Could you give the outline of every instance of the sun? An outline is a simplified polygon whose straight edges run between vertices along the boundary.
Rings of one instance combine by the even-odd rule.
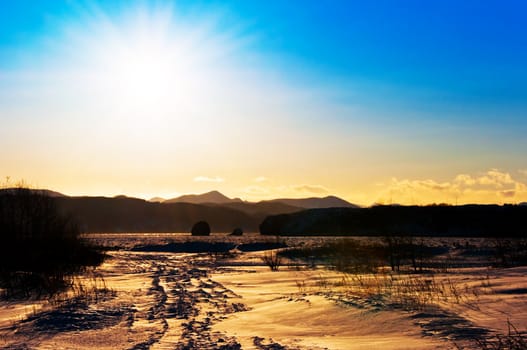
[[[163,48],[155,47],[149,43],[140,43],[131,47],[127,47],[116,55],[111,58],[108,63],[110,75],[108,78],[117,96],[127,100],[132,104],[137,106],[143,104],[147,105],[151,107],[157,104],[163,103],[170,95],[174,95],[179,84],[185,84],[184,75],[181,71],[177,74],[179,62],[177,58],[169,48]]]

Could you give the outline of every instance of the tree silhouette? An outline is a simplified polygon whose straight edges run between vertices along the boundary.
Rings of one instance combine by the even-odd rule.
[[[0,288],[4,289],[4,294],[18,295],[28,297],[36,291],[38,295],[45,294],[51,294],[65,287],[69,276],[83,270],[86,266],[99,264],[103,260],[103,255],[92,247],[88,246],[80,237],[80,231],[74,220],[69,216],[62,213],[57,208],[55,200],[44,192],[23,187],[2,189],[0,193]]]

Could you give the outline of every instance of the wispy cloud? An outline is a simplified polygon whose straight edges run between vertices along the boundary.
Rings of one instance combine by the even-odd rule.
[[[253,179],[254,182],[258,182],[259,183],[264,182],[268,180],[267,178],[263,176],[260,176]]]
[[[324,194],[329,193],[329,189],[324,186],[320,185],[315,185],[301,184],[303,185],[298,185],[292,186],[293,190],[297,192],[307,193],[320,194]]]
[[[506,198],[511,198],[515,196],[516,192],[515,190],[505,190],[507,191],[503,191],[499,192],[500,195]]]
[[[206,182],[217,183],[221,183],[225,181],[226,180],[220,177],[212,177],[202,176],[198,176],[193,179],[194,182]]]
[[[244,191],[245,193],[251,196],[269,195],[270,191],[268,188],[260,186],[249,186],[244,189]]]
[[[330,191],[327,187],[317,184],[297,184],[289,185],[271,186],[263,184],[259,184],[257,185],[252,185],[245,187],[243,191],[250,197],[261,199],[262,198],[286,198],[291,197],[295,198],[316,195],[328,194]]]

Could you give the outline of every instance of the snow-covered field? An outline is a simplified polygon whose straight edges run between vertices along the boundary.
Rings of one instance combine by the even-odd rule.
[[[432,275],[379,273],[375,274],[345,274],[319,266],[314,268],[296,264],[284,265],[277,271],[271,271],[261,261],[264,251],[241,252],[228,256],[196,253],[192,254],[114,249],[103,265],[79,278],[74,291],[47,301],[0,301],[0,347],[10,349],[322,349],[432,349],[477,348],[476,342],[508,334],[510,323],[520,332],[525,331],[527,324],[527,267],[501,269],[478,267],[449,269]],[[130,236],[111,241],[110,246],[130,247],[144,239]],[[166,238],[150,237],[151,241],[166,243]]]

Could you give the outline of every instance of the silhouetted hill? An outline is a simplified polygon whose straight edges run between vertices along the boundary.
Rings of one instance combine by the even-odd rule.
[[[45,190],[32,190],[54,198],[63,212],[71,214],[80,224],[84,232],[189,232],[193,224],[201,220],[209,222],[213,232],[232,232],[233,228],[240,227],[246,232],[255,232],[262,221],[270,215],[299,212],[305,207],[320,206],[350,206],[351,204],[336,197],[274,200],[253,203],[229,198],[217,191],[213,191],[199,195],[187,195],[165,201],[161,198],[154,198],[148,201],[140,199],[119,195],[112,198],[104,197],[69,197],[53,191]]]
[[[307,209],[318,208],[330,208],[343,207],[354,208],[359,207],[342,199],[335,196],[328,196],[321,198],[313,197],[309,198],[293,199],[276,199],[263,202],[274,203],[282,203],[290,206]]]
[[[395,235],[404,234],[420,236],[492,236],[527,237],[527,228],[525,221],[527,214],[527,207],[515,205],[467,205],[463,206],[376,206],[369,208],[344,208],[310,209],[295,213],[271,216],[265,219],[260,226],[261,234],[280,235],[365,235],[369,236],[382,235]]]
[[[267,216],[282,213],[289,213],[298,211],[303,209],[286,205],[282,203],[258,203],[236,202],[221,204],[206,204],[154,202],[122,196],[112,197],[65,197],[56,199],[63,212],[69,213],[76,218],[85,232],[189,232],[193,224],[201,220],[207,221],[211,226],[212,232],[230,232],[237,227],[241,227],[246,232],[257,232],[258,226]]]
[[[160,203],[165,201],[165,199],[161,197],[154,197],[150,199],[147,201],[152,202],[158,202]]]
[[[258,230],[258,226],[267,216],[282,213],[290,213],[302,210],[302,208],[286,204],[279,201],[267,201],[256,203],[244,202],[239,199],[230,199],[217,191],[213,191],[200,195],[187,195],[163,202],[161,198],[155,198],[150,201],[119,195],[112,198],[104,197],[69,197],[55,191],[34,189],[30,191],[51,197],[56,201],[60,210],[65,213],[69,214],[77,220],[84,232],[190,232],[191,226],[202,219],[210,223],[213,232],[232,232],[233,228],[240,227],[246,232],[254,232]],[[8,193],[14,189],[0,189],[0,193]]]
[[[51,197],[67,197],[67,196],[63,194],[58,192],[45,189],[27,189],[29,192],[46,196]],[[5,189],[0,189],[0,194],[13,192],[19,190],[19,188],[3,188]]]
[[[184,195],[176,198],[165,200],[164,203],[183,203],[206,204],[210,203],[215,204],[221,204],[237,202],[241,202],[241,199],[238,198],[232,199],[228,197],[217,191],[211,191],[206,193],[200,194],[196,194]]]
[[[207,221],[210,225],[213,232],[230,232],[236,227],[242,227],[247,231],[256,231],[260,220],[241,211],[225,207],[201,205],[189,203],[153,203],[141,199],[122,197],[115,198],[99,197],[62,197],[56,199],[60,209],[64,212],[69,213],[77,219],[84,232],[190,232],[192,225],[201,220]]]
[[[250,215],[261,217],[262,221],[266,216],[272,215],[297,212],[303,210],[303,208],[289,205],[279,202],[265,202],[237,202],[222,204],[218,206],[226,207],[244,212]]]

